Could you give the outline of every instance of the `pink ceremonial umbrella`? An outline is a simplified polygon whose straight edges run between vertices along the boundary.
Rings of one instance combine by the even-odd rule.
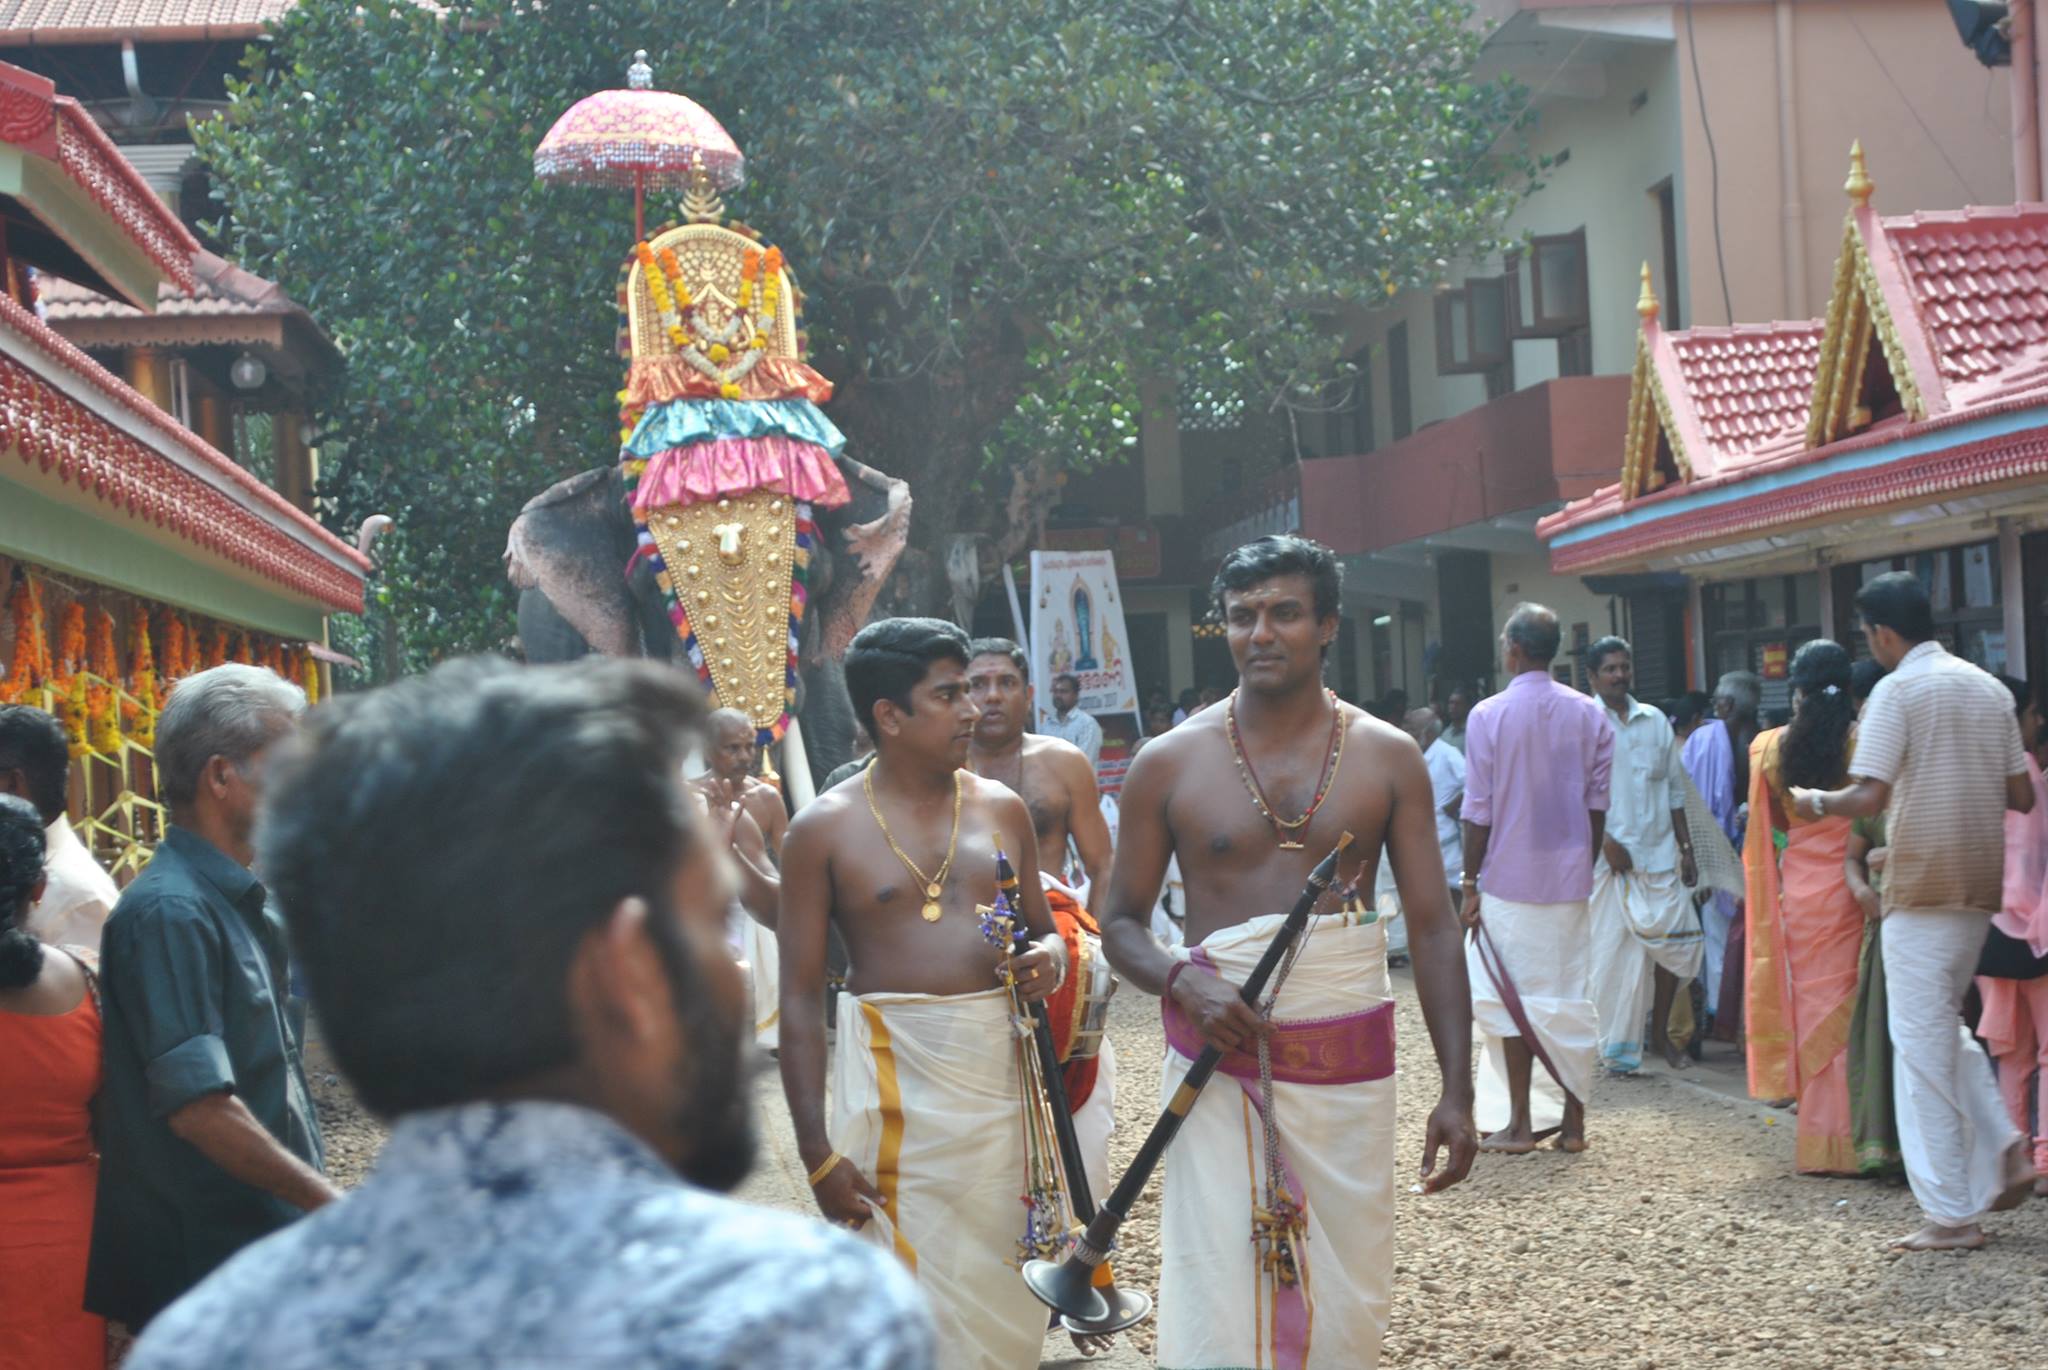
[[[744,182],[744,157],[728,133],[708,111],[683,95],[652,89],[653,72],[642,49],[628,70],[628,89],[600,91],[578,102],[558,119],[534,152],[534,168],[540,180],[557,183],[634,188],[636,240],[644,240],[644,197],[648,188],[685,190],[701,181],[715,191],[733,190]]]

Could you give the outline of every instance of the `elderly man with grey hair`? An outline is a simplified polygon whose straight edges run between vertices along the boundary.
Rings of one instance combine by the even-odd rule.
[[[303,1010],[291,994],[284,931],[250,865],[266,753],[298,724],[305,693],[264,668],[226,664],[178,682],[157,724],[155,755],[158,792],[170,810],[170,825],[150,864],[120,897],[102,936],[105,1071],[99,1100],[102,1153],[86,1294],[86,1307],[135,1330],[244,1246],[337,1196],[321,1172],[322,1146],[301,1060]]]

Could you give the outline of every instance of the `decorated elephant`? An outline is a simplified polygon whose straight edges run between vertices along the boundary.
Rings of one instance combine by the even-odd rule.
[[[573,475],[529,501],[510,529],[504,560],[509,580],[520,592],[518,633],[530,661],[562,660],[590,652],[657,657],[694,670],[720,703],[748,714],[766,745],[779,740],[797,716],[814,784],[853,752],[854,722],[839,663],[905,548],[912,504],[907,486],[845,455],[843,439],[820,409],[832,386],[805,362],[799,295],[778,250],[762,247],[753,231],[727,222],[714,196],[685,200],[686,220],[638,244],[620,279],[621,345],[630,362],[623,400],[619,463]]]

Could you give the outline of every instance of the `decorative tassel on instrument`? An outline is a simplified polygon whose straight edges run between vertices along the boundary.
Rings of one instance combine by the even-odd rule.
[[[1063,1227],[1049,1250],[1039,1248],[1035,1222],[1022,1245],[1035,1248],[1024,1252],[1026,1261],[1047,1262],[1066,1251],[1068,1239],[1097,1216],[1055,1046],[1048,1012],[1043,1002],[1025,1006],[1017,996],[1014,982],[1009,982],[1017,1020],[1031,1022],[1032,1066],[1019,1072],[1026,1083],[1027,1115],[1043,1109],[1057,1145],[1056,1152],[1065,1181],[1065,1207],[1073,1222],[1071,1233]],[[1109,1261],[1105,1257],[1093,1271],[1094,1288],[1103,1301],[1103,1315],[1090,1319],[1062,1312],[1062,1324],[1070,1332],[1085,1335],[1108,1335],[1134,1325],[1150,1315],[1152,1300],[1142,1293],[1117,1289]],[[1017,874],[999,844],[996,850],[999,890],[995,907],[982,913],[982,929],[986,939],[1012,953],[1025,949],[1029,937],[1018,914],[1020,890]],[[1034,1205],[1034,1195],[1026,1194],[1027,1207]]]
[[[1036,1260],[1025,1263],[1022,1274],[1034,1295],[1047,1305],[1084,1324],[1100,1323],[1108,1315],[1108,1305],[1093,1284],[1094,1274],[1112,1248],[1115,1236],[1223,1055],[1217,1047],[1207,1045],[1193,1063],[1126,1172],[1066,1258],[1058,1262]],[[1239,991],[1243,1001],[1256,1008],[1265,986],[1304,931],[1315,905],[1334,883],[1338,861],[1354,837],[1346,831],[1329,854],[1313,869],[1299,898]]]
[[[1020,1196],[1026,1212],[1024,1232],[1018,1243],[1019,1262],[1056,1256],[1063,1246],[1071,1212],[1061,1171],[1060,1122],[1048,1096],[1041,1059],[1031,1039],[1044,1019],[1042,1010],[1034,1016],[1023,1000],[1014,976],[1005,971],[1004,984],[1010,996],[1013,1028],[1012,1041],[1020,1087],[1026,1161],[1025,1192]],[[1016,877],[998,847],[998,892],[994,906],[980,908],[980,929],[985,940],[1007,956],[1015,954],[1026,940],[1018,911]]]

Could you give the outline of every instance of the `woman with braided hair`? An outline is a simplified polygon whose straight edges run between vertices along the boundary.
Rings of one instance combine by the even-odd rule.
[[[0,1367],[35,1367],[40,1370],[100,1370],[106,1361],[104,1320],[83,1310],[83,1300],[97,1173],[90,1108],[100,1083],[101,1021],[86,968],[67,953],[45,946],[25,929],[25,919],[44,890],[45,834],[36,808],[16,796],[0,794],[0,1098],[8,1102],[0,1114],[0,1290],[5,1290],[6,1316],[0,1319]]]
[[[1788,799],[1790,787],[1833,787],[1846,778],[1855,720],[1850,654],[1834,641],[1820,639],[1801,646],[1790,667],[1795,712],[1788,726],[1759,735],[1752,747],[1750,819],[1745,849],[1748,901],[1747,1044],[1750,1092],[1759,1099],[1798,1099],[1796,1165],[1802,1174],[1860,1174],[1851,1122],[1848,1050],[1860,971],[1865,916],[1843,873],[1851,820],[1837,816],[1809,819],[1794,813]]]

